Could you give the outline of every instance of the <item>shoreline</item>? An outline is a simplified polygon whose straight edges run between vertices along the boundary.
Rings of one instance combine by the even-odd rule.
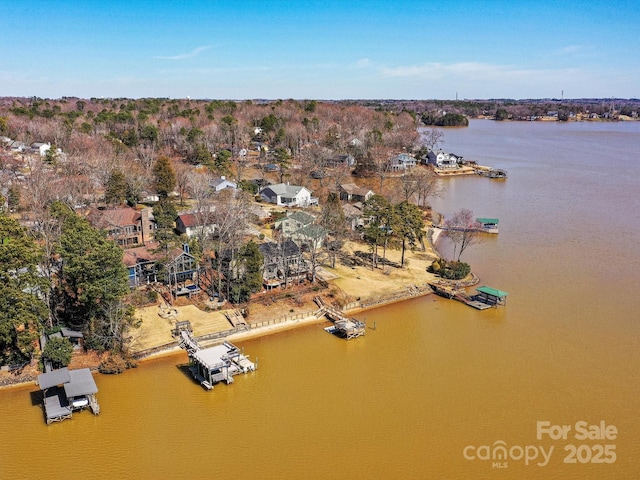
[[[231,342],[250,340],[276,334],[306,326],[321,323],[330,322],[325,315],[319,317],[312,315],[298,319],[285,321],[263,326],[248,330],[239,332],[235,332],[217,339],[208,341],[202,341],[201,343],[205,348],[221,342],[221,340],[227,340]],[[348,316],[367,311],[380,307],[389,305],[433,294],[432,290],[425,290],[418,292],[412,292],[408,291],[402,295],[398,294],[392,298],[382,302],[355,308],[344,310],[343,313]],[[184,350],[178,346],[177,341],[173,345],[158,351],[143,356],[138,359],[138,362],[143,363],[150,360],[177,355]],[[0,391],[8,389],[24,387],[31,385],[37,385],[36,380],[30,380],[0,385]]]
[[[288,320],[239,332],[235,332],[223,337],[213,340],[200,342],[203,347],[211,346],[219,343],[223,340],[232,342],[250,340],[256,339],[310,325],[320,323],[332,322],[325,315],[318,317],[313,315],[293,320]],[[368,311],[381,307],[433,294],[431,289],[418,292],[407,292],[401,296],[400,295],[381,302],[369,305],[343,310],[344,316],[349,316]],[[165,349],[142,356],[138,359],[141,362],[175,354],[183,350],[178,345],[174,345]]]
[[[369,270],[368,266],[352,266],[334,270],[335,278],[329,281],[329,296],[336,291],[348,292],[352,301],[346,303],[340,308],[345,316],[351,316],[380,307],[432,294],[433,290],[428,285],[430,277],[426,273],[426,265],[430,264],[433,257],[438,256],[435,245],[442,231],[436,228],[428,227],[431,232],[427,234],[428,244],[426,252],[412,252],[410,267],[408,258],[406,269],[396,270],[390,275],[388,270]],[[290,309],[288,314],[270,318],[266,317],[261,321],[263,325],[243,330],[239,328],[219,331],[217,336],[215,330],[202,330],[196,338],[204,348],[228,340],[232,342],[250,340],[275,334],[312,324],[330,322],[325,315],[319,317],[306,308]],[[132,357],[139,362],[167,356],[176,355],[182,350],[175,339],[167,339],[132,353]],[[0,384],[0,390],[36,384],[36,379],[31,378],[27,380]],[[393,260],[400,252],[388,252],[388,260]],[[220,311],[206,313],[208,316],[223,315]],[[165,327],[160,322],[156,328],[169,329],[169,323]]]

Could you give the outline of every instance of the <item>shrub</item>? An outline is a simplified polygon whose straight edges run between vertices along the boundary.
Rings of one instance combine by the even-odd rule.
[[[428,269],[429,273],[439,274],[441,270],[441,260],[435,259],[432,263]]]
[[[102,361],[98,368],[99,372],[106,374],[118,374],[123,372],[129,368],[133,368],[137,367],[137,362],[131,358],[127,358],[120,354],[111,352],[109,356]]]
[[[462,262],[452,261],[450,262],[446,262],[443,266],[440,273],[441,277],[446,278],[444,279],[460,280],[464,278],[469,274],[471,270],[469,264]]]

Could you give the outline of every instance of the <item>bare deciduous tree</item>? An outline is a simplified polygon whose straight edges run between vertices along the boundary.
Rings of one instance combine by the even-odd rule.
[[[422,131],[421,137],[422,143],[426,146],[428,150],[434,150],[438,146],[444,142],[444,134],[442,130],[435,127],[432,127]]]
[[[472,211],[467,209],[461,209],[455,213],[451,219],[445,221],[446,228],[445,235],[451,240],[454,245],[453,257],[460,261],[461,256],[467,248],[482,241],[483,237],[479,229],[480,225],[475,218]],[[457,250],[457,259],[456,257]]]
[[[427,199],[430,197],[437,197],[441,196],[443,192],[443,188],[442,184],[433,170],[427,167],[428,168],[415,168],[412,173],[416,178],[417,182],[416,199],[416,204],[421,207],[427,207],[428,203]]]

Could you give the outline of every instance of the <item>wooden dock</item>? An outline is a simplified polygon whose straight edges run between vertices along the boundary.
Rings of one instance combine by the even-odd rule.
[[[479,310],[483,310],[501,305],[505,305],[507,292],[502,291],[483,286],[477,289],[478,293],[474,296],[470,296],[463,290],[455,288],[451,286],[435,283],[429,283],[430,286],[436,294],[445,298],[457,300],[471,307]]]
[[[324,300],[319,296],[314,298],[314,302],[320,307],[320,310],[334,325],[324,328],[327,332],[348,340],[362,336],[364,336],[366,329],[366,323],[357,319],[345,317],[340,311],[333,307],[325,304]]]
[[[195,380],[208,390],[212,390],[216,383],[223,382],[229,384],[233,383],[233,376],[242,373],[248,373],[256,370],[257,365],[249,360],[236,346],[227,341],[208,348],[202,348],[193,336],[189,321],[177,322],[172,333],[177,336],[179,346],[187,352],[190,360],[189,370]]]

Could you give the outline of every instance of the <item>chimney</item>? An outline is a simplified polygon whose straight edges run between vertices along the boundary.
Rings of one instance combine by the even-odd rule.
[[[151,240],[150,236],[151,227],[150,222],[151,224],[150,217],[150,210],[147,206],[140,211],[141,218],[140,219],[141,227],[142,245],[144,245]]]

